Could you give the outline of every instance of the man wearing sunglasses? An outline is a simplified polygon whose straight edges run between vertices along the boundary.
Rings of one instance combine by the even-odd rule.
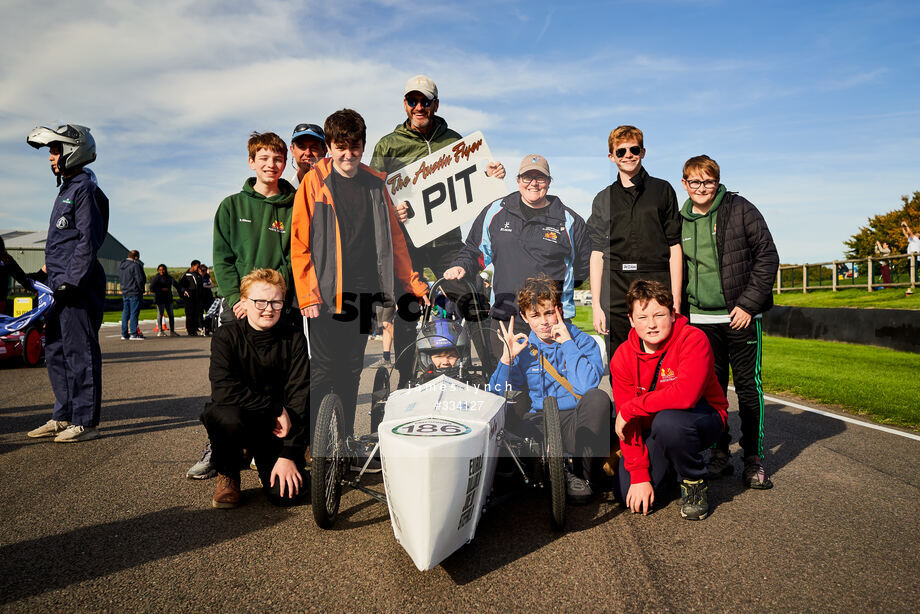
[[[388,134],[381,138],[375,146],[370,166],[375,169],[389,174],[461,139],[461,135],[449,128],[446,121],[436,114],[439,107],[438,89],[435,83],[426,75],[416,75],[407,81],[404,88],[403,106],[408,118]],[[413,266],[423,280],[424,268],[430,268],[439,279],[453,261],[455,256],[463,244],[460,228],[456,228],[422,246],[414,245],[403,227],[403,232]],[[415,335],[415,322],[396,317],[394,323],[394,340],[397,368],[400,374],[399,387],[404,387],[412,376],[412,354],[406,348],[414,345]],[[501,162],[491,162],[486,169],[487,175],[503,178],[506,172]],[[396,203],[397,216],[401,226],[408,218],[408,203]]]
[[[645,154],[642,131],[631,125],[622,125],[613,130],[608,137],[609,158],[618,168],[617,180],[596,195],[587,225],[592,245],[590,268],[590,280],[593,298],[593,323],[596,331],[606,337],[608,357],[625,341],[630,330],[625,295],[632,282],[639,279],[659,281],[669,288],[674,298],[674,310],[679,312],[682,282],[681,224],[675,191],[669,182],[650,176],[641,164]]]

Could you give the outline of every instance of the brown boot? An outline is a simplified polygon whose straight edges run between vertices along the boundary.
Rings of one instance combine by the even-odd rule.
[[[224,509],[228,509],[238,507],[241,501],[241,489],[239,476],[230,477],[222,474],[218,474],[217,479],[216,491],[212,502],[213,508]]]

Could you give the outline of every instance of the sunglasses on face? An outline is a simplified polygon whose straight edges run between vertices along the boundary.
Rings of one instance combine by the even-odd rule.
[[[695,180],[686,180],[687,185],[692,189],[696,190],[702,186],[708,189],[714,188],[719,183],[715,180],[707,180],[703,181],[693,179]]]
[[[625,155],[628,150],[632,154],[638,156],[642,151],[641,147],[637,146],[632,146],[628,148],[624,147],[616,149],[614,153],[617,158],[621,158]]]
[[[413,96],[406,96],[405,100],[407,104],[410,108],[415,108],[419,103],[424,109],[430,108],[434,101],[423,97],[418,98]]]

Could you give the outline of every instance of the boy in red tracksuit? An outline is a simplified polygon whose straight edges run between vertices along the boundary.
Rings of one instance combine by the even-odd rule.
[[[655,492],[667,485],[675,472],[681,488],[681,517],[692,520],[701,520],[709,514],[707,495],[707,467],[702,455],[717,439],[724,428],[728,403],[715,374],[712,350],[705,333],[689,325],[687,317],[675,313],[672,294],[661,282],[638,280],[632,283],[626,297],[629,319],[633,327],[624,343],[620,345],[611,361],[612,391],[617,414],[614,430],[619,438],[622,457],[613,492],[631,511],[647,514],[655,500]]]

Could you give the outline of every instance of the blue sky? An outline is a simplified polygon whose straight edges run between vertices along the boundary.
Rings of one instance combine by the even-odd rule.
[[[114,0],[95,3],[5,1],[0,36],[0,228],[45,229],[56,189],[44,155],[25,145],[31,127],[67,121],[91,126],[100,154],[93,168],[112,203],[110,232],[130,248],[139,249],[146,264],[183,265],[194,257],[210,263],[211,225],[217,205],[250,175],[244,143],[252,130],[275,131],[287,140],[296,122],[322,122],[330,112],[348,106],[360,111],[368,123],[368,148],[405,118],[400,101],[405,80],[418,72],[430,75],[439,85],[442,116],[462,134],[482,129],[494,155],[513,173],[524,154],[539,153],[548,157],[554,179],[552,191],[587,218],[593,196],[613,180],[613,167],[607,159],[607,134],[619,124],[636,124],[645,132],[647,170],[672,182],[683,203],[679,172],[686,158],[705,152],[721,163],[723,183],[756,203],[768,221],[784,263],[817,262],[843,256],[843,243],[872,215],[901,207],[900,196],[920,189],[920,10],[916,2],[742,2],[663,0],[640,2],[507,2],[420,3],[395,0],[326,3],[277,1],[270,3],[175,0],[147,3]]]

